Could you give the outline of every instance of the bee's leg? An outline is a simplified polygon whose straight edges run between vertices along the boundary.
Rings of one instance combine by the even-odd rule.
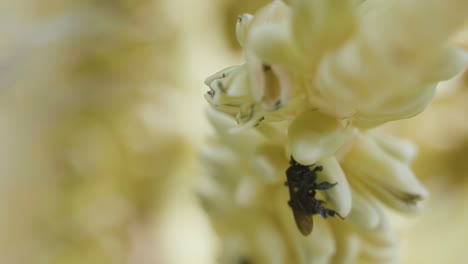
[[[326,214],[333,217],[337,216],[343,220],[344,220],[344,219],[339,213],[334,210],[329,209],[325,208],[323,208],[323,212],[324,210]]]
[[[326,219],[328,215],[327,214],[327,209],[323,207],[318,207],[317,209],[317,213],[321,215],[322,217],[322,218]]]
[[[319,190],[325,190],[330,188],[336,185],[337,183],[322,182],[314,185],[314,189]]]
[[[295,160],[291,154],[290,159],[290,165],[295,166],[293,165],[298,165],[298,164]]]
[[[312,186],[310,187],[309,187],[307,195],[310,197],[315,198],[316,193],[316,189]]]
[[[325,201],[316,199],[315,202],[317,205],[318,206],[322,206],[322,204],[327,203]]]
[[[312,171],[313,173],[320,172],[323,170],[323,166],[316,166]]]
[[[325,203],[324,201],[315,199],[315,197],[308,196],[308,197],[303,198],[302,203],[304,211],[311,215],[320,213],[321,208],[323,208],[322,204]]]
[[[334,211],[335,215],[339,217],[340,219],[344,220],[344,217],[339,214],[338,212]]]

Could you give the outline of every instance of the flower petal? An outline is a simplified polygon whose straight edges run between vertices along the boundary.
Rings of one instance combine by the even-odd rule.
[[[347,173],[349,172],[356,176],[355,180],[368,187],[369,190],[388,205],[397,209],[410,212],[420,206],[419,202],[428,196],[427,190],[422,186],[406,163],[395,158],[381,148],[373,138],[363,134],[354,146],[341,162],[344,169]]]
[[[235,151],[240,151],[240,153],[248,153],[254,151],[256,147],[266,140],[261,134],[254,130],[245,130],[234,133],[232,132],[233,128],[237,128],[238,126],[233,118],[225,114],[215,110],[211,108],[207,109],[207,115],[210,122],[216,130],[219,135],[221,140]]]
[[[295,160],[302,164],[313,164],[319,161],[327,158],[334,154],[352,135],[352,130],[350,127],[346,127],[337,120],[336,119],[313,110],[306,110],[295,119],[291,124],[288,131],[288,141],[291,153]]]
[[[383,150],[393,157],[407,164],[411,164],[417,154],[417,146],[409,140],[401,139],[387,134],[381,133],[376,133],[370,132],[369,134]]]
[[[236,36],[238,41],[241,46],[241,47],[245,47],[246,41],[248,29],[252,20],[253,20],[254,16],[250,14],[245,13],[241,15],[238,18],[236,25]]]
[[[284,20],[273,23],[259,25],[251,29],[249,37],[249,48],[253,49],[256,55],[263,61],[268,64],[286,65],[293,68],[297,68],[298,64],[302,63],[301,55],[292,41],[289,20],[285,20],[290,16],[285,14]]]
[[[362,196],[359,191],[353,191],[352,195],[353,197],[353,205],[351,211],[346,219],[348,221],[364,230],[375,230],[378,225],[380,224],[381,220],[380,218],[381,216],[378,211],[374,204],[368,199]]]
[[[298,0],[293,3],[292,7],[293,11],[292,20],[292,29],[295,41],[300,50],[305,54],[304,58],[308,61],[313,63],[327,50],[333,49],[344,43],[347,39],[351,37],[355,30],[355,25],[354,10],[352,1],[344,0],[325,1],[321,0]]]
[[[351,210],[352,206],[352,201],[351,190],[345,175],[338,162],[335,157],[331,157],[324,160],[320,161],[320,163],[323,167],[323,171],[318,174],[318,182],[326,181],[332,183],[338,183],[334,187],[323,191],[331,205],[333,209],[337,211],[342,217],[346,217]]]

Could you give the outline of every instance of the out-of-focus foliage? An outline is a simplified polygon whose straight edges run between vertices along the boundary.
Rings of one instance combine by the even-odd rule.
[[[186,258],[198,256],[201,263],[208,262],[209,232],[191,194],[191,181],[201,174],[196,161],[198,148],[204,131],[201,85],[204,74],[192,73],[192,52],[185,41],[188,22],[198,26],[205,25],[206,21],[191,22],[192,16],[181,22],[171,11],[173,3],[166,1],[142,0],[138,1],[3,1],[0,5],[0,133],[2,137],[0,155],[0,263],[68,263],[185,263],[174,251],[175,243],[168,233],[174,236],[186,235],[190,238],[177,242],[184,250]],[[174,220],[189,215],[198,229],[188,228]],[[200,80],[192,80],[194,74],[201,75]],[[201,236],[204,243],[195,244]],[[167,214],[174,208],[178,209],[176,213]],[[197,44],[201,39],[194,39],[192,44]]]

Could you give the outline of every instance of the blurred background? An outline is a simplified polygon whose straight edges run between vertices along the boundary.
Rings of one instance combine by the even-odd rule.
[[[207,105],[202,95],[208,90],[203,83],[205,78],[227,66],[244,62],[235,38],[235,22],[239,13],[252,12],[269,1],[245,0],[98,0],[92,1],[54,0],[0,1],[0,162],[0,263],[28,264],[119,263],[143,264],[150,263],[216,263],[217,240],[192,191],[193,183],[204,173],[198,162],[198,154],[210,129],[203,115]],[[464,263],[468,261],[468,253],[463,250],[468,240],[468,183],[466,179],[468,150],[468,72],[445,84],[443,90],[425,113],[416,118],[393,124],[387,129],[392,133],[415,140],[420,147],[420,156],[414,167],[433,193],[422,215],[406,219],[395,216],[395,227],[402,236],[402,258],[405,263]],[[468,36],[461,36],[457,41],[468,41]]]

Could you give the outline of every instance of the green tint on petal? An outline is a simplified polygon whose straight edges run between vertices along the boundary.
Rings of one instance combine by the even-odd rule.
[[[288,140],[290,151],[295,160],[301,164],[313,164],[319,161],[331,157],[352,135],[352,129],[349,127],[345,127],[344,125],[334,118],[323,114],[315,110],[306,110],[295,119],[291,124],[288,131]]]

